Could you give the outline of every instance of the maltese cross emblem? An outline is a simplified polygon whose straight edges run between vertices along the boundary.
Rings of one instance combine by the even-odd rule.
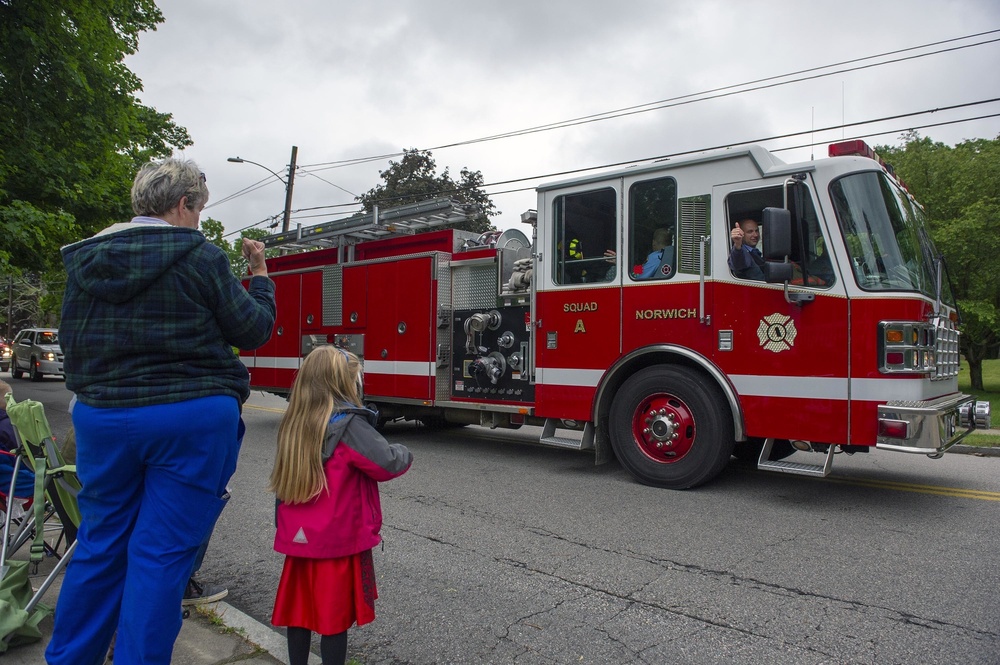
[[[761,346],[770,351],[778,353],[792,348],[797,332],[791,317],[782,314],[776,313],[761,319],[757,332]]]

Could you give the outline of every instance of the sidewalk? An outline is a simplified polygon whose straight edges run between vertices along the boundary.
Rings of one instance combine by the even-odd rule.
[[[174,647],[171,665],[222,665],[236,662],[249,665],[287,665],[287,648],[284,635],[246,615],[223,601],[192,608],[189,618],[183,620],[182,628]],[[44,665],[44,652],[53,629],[53,621],[51,615],[41,623],[42,641],[33,644],[11,648],[0,656],[4,665]],[[41,603],[51,607],[56,605],[63,576],[61,572],[43,596]],[[55,565],[55,558],[47,557],[39,566],[38,574],[31,576],[32,586],[37,588]],[[27,559],[29,547],[22,547],[11,559]],[[309,665],[320,665],[319,656],[311,655]]]

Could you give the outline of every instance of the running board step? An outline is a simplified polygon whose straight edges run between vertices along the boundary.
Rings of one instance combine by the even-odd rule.
[[[582,439],[562,436],[556,436],[557,424],[561,423],[561,419],[548,418],[545,422],[539,441],[540,444],[544,445],[577,450],[590,450],[594,449],[594,430],[591,422],[586,423],[582,434]],[[575,430],[569,430],[575,433],[580,433]]]
[[[769,438],[764,445],[757,465],[757,469],[784,473],[822,477],[828,476],[832,468],[832,461],[836,446],[829,443],[824,464],[810,464],[780,460],[769,460],[774,440]]]

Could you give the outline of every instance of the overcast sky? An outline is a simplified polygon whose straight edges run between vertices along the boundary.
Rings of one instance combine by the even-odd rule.
[[[517,227],[520,213],[537,205],[531,187],[566,171],[802,132],[800,136],[761,142],[772,150],[815,143],[815,156],[825,156],[827,142],[862,135],[872,144],[897,144],[904,129],[1000,113],[1000,102],[840,129],[843,125],[1000,97],[1000,31],[1000,13],[997,0],[943,0],[803,2],[680,0],[505,0],[498,2],[415,0],[159,0],[166,22],[140,38],[139,52],[126,62],[145,84],[140,99],[186,127],[195,143],[181,155],[196,161],[206,173],[212,197],[204,216],[219,219],[230,233],[282,214],[285,186],[258,165],[227,163],[231,155],[253,160],[284,177],[293,145],[298,146],[292,224],[312,225],[357,211],[354,197],[377,185],[389,158],[346,166],[333,163],[401,152],[405,148],[432,149],[440,173],[447,166],[456,180],[462,167],[481,171],[487,184],[539,176],[533,180],[485,187],[502,213],[494,222],[501,228]],[[554,130],[448,148],[442,146],[688,96],[665,108]],[[1000,117],[920,129],[921,134],[948,144],[1000,135]],[[823,69],[818,68],[962,37],[966,39]],[[776,152],[785,162],[810,158],[810,147]],[[271,183],[224,202],[218,202],[267,178]]]

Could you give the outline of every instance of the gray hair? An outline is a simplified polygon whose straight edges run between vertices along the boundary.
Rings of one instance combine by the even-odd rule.
[[[169,158],[158,162],[154,161],[143,166],[136,175],[131,192],[132,207],[136,215],[159,216],[178,205],[182,197],[187,197],[186,208],[195,210],[208,201],[209,193],[203,174],[194,161]]]

